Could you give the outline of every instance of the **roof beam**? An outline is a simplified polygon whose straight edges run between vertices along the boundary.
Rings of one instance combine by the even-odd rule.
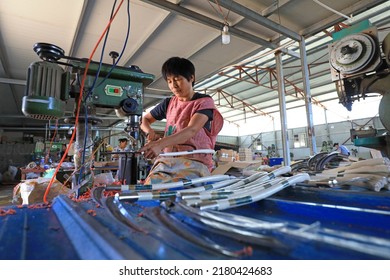
[[[21,85],[25,86],[27,83],[27,81],[25,80],[12,79],[6,78],[0,78],[0,83],[8,84]]]
[[[318,22],[318,23],[311,26],[300,31],[300,34],[305,37],[307,37],[316,34],[321,31],[338,23],[345,20],[345,18],[342,18],[340,15],[334,14],[326,19],[325,19]],[[349,7],[340,11],[340,13],[347,15],[356,14],[373,7],[387,1],[379,0],[362,0],[358,1]],[[382,10],[376,13],[383,13],[388,11],[388,7],[385,6]],[[374,17],[371,13],[369,17]]]
[[[205,93],[209,93],[211,97],[213,97],[217,94],[216,98],[217,100],[217,107],[226,107],[230,109],[240,110],[240,109],[237,105],[237,103],[241,103],[242,107],[242,111],[246,112],[245,108],[247,108],[253,113],[262,116],[267,116],[273,119],[273,116],[272,116],[248,103],[220,89],[216,89],[213,93],[205,91]],[[228,105],[223,105],[221,104],[221,100],[225,100]],[[230,101],[226,98],[230,97]]]
[[[209,0],[218,4],[223,7],[248,19],[263,26],[297,41],[301,41],[301,36],[297,33],[281,25],[276,23],[273,21],[268,19],[248,8],[240,4],[230,0]]]
[[[277,84],[276,69],[272,68],[264,68],[248,66],[236,66],[236,68],[239,72],[238,78],[233,76],[228,76],[222,72],[218,74],[222,76],[226,76],[232,79],[236,79],[237,80],[255,84],[259,86],[267,88],[273,90],[278,90]],[[284,95],[290,95],[294,96],[295,92],[295,98],[301,100],[305,100],[305,96],[306,94],[303,89],[302,89],[295,84],[295,82],[291,81],[284,77],[284,81],[286,85],[284,87],[286,90]],[[267,72],[270,74],[267,82],[269,85],[262,83],[259,77],[263,72]],[[324,108],[325,106],[318,101],[313,97],[311,97],[312,102],[316,105]],[[292,87],[292,93],[288,94],[287,87]],[[248,79],[244,79],[243,76],[249,77]],[[251,73],[248,71],[245,69],[251,70]],[[272,85],[274,80],[274,86]]]
[[[71,45],[69,52],[69,56],[72,56],[75,49],[80,45],[80,41],[82,40],[81,32],[80,31],[83,26],[85,26],[85,23],[88,19],[89,15],[88,13],[93,10],[94,1],[84,0],[82,9],[80,15],[75,31]]]
[[[277,1],[273,1],[275,2],[273,3],[262,11],[261,13],[263,17],[267,17],[269,16],[286,4],[293,1],[294,0],[281,0]]]
[[[141,1],[158,7],[179,15],[200,23],[217,29],[221,31],[224,24],[215,20],[207,17],[194,11],[185,8],[167,1],[165,0],[141,0]],[[271,49],[275,49],[279,47],[278,45],[256,36],[231,26],[229,26],[229,32],[233,35],[253,43],[258,44]]]

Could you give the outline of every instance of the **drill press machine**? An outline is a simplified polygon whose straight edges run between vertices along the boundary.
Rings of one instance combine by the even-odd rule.
[[[120,118],[127,118],[127,126],[125,130],[132,140],[131,150],[126,162],[126,169],[130,171],[130,179],[127,183],[136,183],[138,179],[138,164],[142,161],[136,152],[141,147],[140,125],[143,109],[143,102],[144,88],[154,80],[154,75],[142,72],[137,66],[127,67],[116,66],[115,62],[111,65],[77,58],[64,56],[64,51],[57,46],[46,43],[36,43],[33,49],[42,60],[31,64],[28,70],[27,79],[26,94],[23,98],[22,107],[23,114],[34,119],[49,120],[63,118],[65,113],[65,102],[72,98],[74,99],[74,115],[66,118],[65,122],[73,124],[76,130],[74,164],[75,162],[75,171],[71,188],[79,193],[83,192],[92,185],[92,174],[91,170],[93,158],[92,126],[101,122],[97,115],[97,109],[102,108],[112,108]]]

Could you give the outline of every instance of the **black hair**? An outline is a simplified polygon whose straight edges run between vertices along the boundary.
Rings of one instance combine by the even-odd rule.
[[[334,146],[339,145],[339,143],[334,143],[333,147],[336,147]]]
[[[166,81],[168,76],[172,75],[176,76],[180,75],[184,77],[189,81],[193,75],[195,77],[195,68],[192,62],[187,59],[178,57],[172,57],[167,60],[166,60],[162,66],[162,75]],[[195,80],[192,82],[192,86],[194,86]]]
[[[126,138],[121,138],[117,140],[120,142],[126,142],[129,140]]]

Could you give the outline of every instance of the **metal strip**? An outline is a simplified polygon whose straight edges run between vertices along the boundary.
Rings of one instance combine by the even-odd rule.
[[[111,232],[92,217],[83,209],[78,205],[65,196],[58,196],[53,204],[52,208],[57,216],[64,229],[81,259],[88,259],[92,260],[105,259],[145,259],[143,257],[133,250],[119,239]]]

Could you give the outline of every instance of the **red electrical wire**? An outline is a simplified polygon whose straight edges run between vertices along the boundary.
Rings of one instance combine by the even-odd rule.
[[[84,86],[86,77],[90,63],[95,53],[105,34],[112,23],[124,1],[125,0],[121,0],[121,1],[115,12],[110,20],[106,26],[104,30],[96,44],[90,56],[86,65],[81,84],[80,93],[76,114],[75,124],[75,128],[72,134],[69,144],[56,169],[48,185],[44,194],[43,200],[47,205],[47,196],[59,170],[67,155],[75,136],[78,123],[79,115],[83,93]]]
[[[46,152],[45,158],[44,159],[44,163],[46,164],[50,155],[50,151],[56,135],[58,128],[58,119],[56,119],[56,123],[54,132],[52,137],[48,148]],[[49,130],[50,132],[50,128],[49,126]]]

